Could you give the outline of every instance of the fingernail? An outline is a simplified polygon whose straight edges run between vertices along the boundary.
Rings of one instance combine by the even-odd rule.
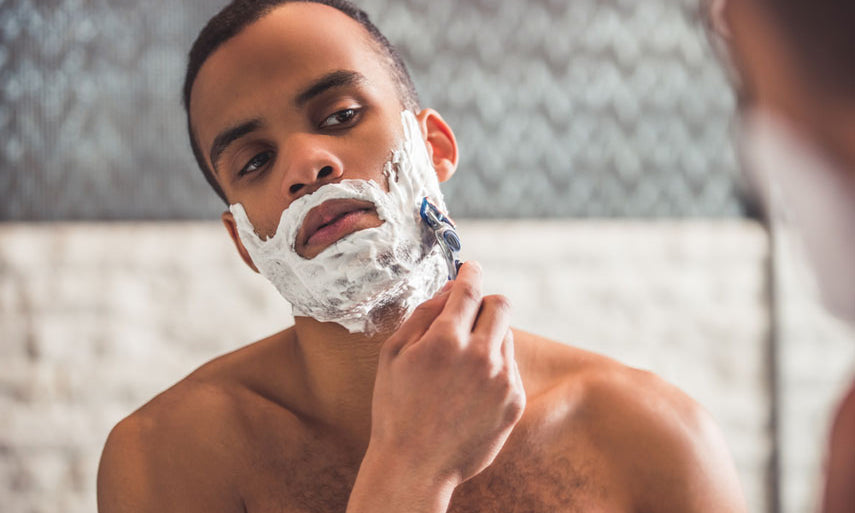
[[[449,291],[453,285],[454,281],[447,281],[444,286],[440,289],[439,294],[441,294],[445,293]]]

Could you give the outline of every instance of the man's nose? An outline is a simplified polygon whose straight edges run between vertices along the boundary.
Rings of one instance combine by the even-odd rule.
[[[282,182],[282,193],[292,202],[305,194],[310,194],[323,185],[334,182],[340,179],[343,173],[343,164],[333,153],[309,139],[293,143],[286,149],[285,156],[288,161],[288,165]]]

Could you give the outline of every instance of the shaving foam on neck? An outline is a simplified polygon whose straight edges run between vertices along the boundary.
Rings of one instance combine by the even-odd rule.
[[[236,221],[239,237],[259,270],[293,306],[293,315],[310,317],[322,322],[336,322],[352,333],[374,334],[379,331],[394,329],[421,303],[433,296],[446,280],[445,262],[433,235],[420,223],[419,210],[423,198],[427,197],[443,210],[447,212],[433,166],[414,114],[405,110],[401,115],[404,137],[401,147],[393,152],[383,171],[388,187],[388,193],[372,180],[347,180],[323,186],[313,193],[299,198],[283,211],[275,235],[265,240],[258,236],[241,204],[233,204],[229,207]],[[357,199],[373,203],[382,222],[379,227],[360,230],[344,237],[310,260],[296,254],[296,237],[309,211],[330,199]],[[391,310],[396,312],[392,320],[377,314]]]

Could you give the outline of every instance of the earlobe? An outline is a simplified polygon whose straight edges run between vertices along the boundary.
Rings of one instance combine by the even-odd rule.
[[[438,112],[432,109],[424,109],[416,115],[422,133],[425,138],[430,155],[440,183],[447,180],[456,172],[458,161],[458,149],[454,133]]]
[[[240,239],[235,221],[233,215],[230,211],[225,211],[221,216],[222,221],[234,244],[241,258],[254,272],[259,273],[259,271],[253,262],[247,250]]]

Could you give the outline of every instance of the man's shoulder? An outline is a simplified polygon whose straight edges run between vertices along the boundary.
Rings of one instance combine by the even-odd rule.
[[[560,421],[566,438],[588,439],[591,447],[603,448],[602,455],[616,480],[624,480],[624,487],[650,506],[659,501],[673,503],[674,507],[666,510],[700,511],[709,506],[693,502],[714,496],[717,504],[727,503],[735,511],[742,510],[740,489],[729,452],[717,425],[705,409],[681,390],[651,372],[630,367],[608,357],[523,333],[523,352],[540,353],[533,368],[529,370],[530,379],[542,393],[533,397],[533,406],[545,412],[565,411]],[[674,486],[692,487],[704,491],[675,497]]]
[[[584,403],[593,394],[613,393],[634,387],[641,381],[654,381],[658,379],[651,373],[632,368],[606,356],[519,330],[514,330],[516,351],[516,355],[529,397],[536,397],[546,394],[571,395],[577,400],[582,399]]]
[[[585,419],[585,426],[597,437],[609,438],[609,445],[628,443],[630,432],[637,441],[638,436],[663,437],[666,444],[675,444],[687,436],[701,435],[716,425],[704,408],[677,387],[651,372],[631,367],[606,356],[522,332],[515,337],[525,345],[520,350],[527,370],[523,375],[527,389],[535,401],[541,400],[570,407],[564,409],[568,414],[567,423]]]
[[[155,510],[165,503],[180,505],[191,497],[196,497],[200,504],[230,504],[235,498],[230,487],[211,487],[207,484],[222,478],[218,473],[233,463],[233,456],[224,442],[235,439],[236,399],[229,396],[227,388],[196,381],[188,377],[162,393],[118,423],[109,434],[102,453],[98,474],[99,511],[142,511]],[[216,511],[237,511],[231,508],[217,508]]]
[[[134,432],[159,443],[165,442],[162,438],[176,438],[186,429],[193,429],[197,425],[206,425],[211,429],[226,428],[238,412],[241,402],[241,395],[245,393],[245,387],[241,377],[241,371],[254,357],[250,355],[257,350],[256,346],[262,341],[245,346],[226,354],[218,356],[205,363],[177,382],[158,394],[124,419],[114,429],[115,433]]]
[[[598,416],[633,414],[642,416],[654,411],[656,418],[660,418],[664,411],[668,411],[673,419],[681,419],[687,423],[700,422],[708,416],[700,405],[679,389],[651,372],[631,367],[603,355],[516,330],[515,335],[520,358],[526,368],[527,383],[533,383],[535,395],[553,393],[573,400],[575,406]],[[611,405],[622,406],[616,410]]]
[[[117,424],[111,432],[106,443],[117,443],[164,447],[176,446],[187,451],[202,443],[207,451],[212,447],[205,442],[229,436],[246,425],[246,417],[252,413],[253,406],[264,400],[262,391],[258,391],[257,383],[270,378],[265,375],[278,369],[268,369],[274,344],[272,337],[245,346],[210,360],[173,385],[157,395]]]
[[[188,511],[193,511],[208,498],[212,504],[222,504],[230,507],[209,509],[213,511],[231,511],[237,496],[234,490],[234,480],[228,477],[245,463],[247,442],[260,406],[268,402],[246,377],[259,370],[258,364],[268,357],[265,341],[260,341],[209,361],[178,382],[159,394],[122,420],[110,431],[103,450],[98,475],[99,502],[146,502],[154,511],[158,508],[149,501],[168,499],[175,505],[188,497],[200,498]],[[288,414],[287,409],[278,408],[279,419]],[[104,511],[120,511],[124,509],[111,507]],[[220,480],[222,486],[211,486]],[[139,511],[148,511],[142,505]]]
[[[111,434],[135,433],[136,440],[159,444],[163,444],[172,439],[179,439],[188,432],[195,431],[196,425],[204,425],[212,429],[226,429],[239,410],[239,397],[240,392],[235,384],[228,381],[207,378],[197,375],[198,370],[156,396],[118,423]]]
[[[106,448],[119,447],[130,450],[143,450],[152,458],[162,453],[173,454],[177,451],[185,452],[204,447],[207,452],[212,447],[206,443],[222,436],[227,432],[233,430],[240,424],[242,391],[236,383],[203,366],[157,395],[118,423],[111,431],[106,442]]]

